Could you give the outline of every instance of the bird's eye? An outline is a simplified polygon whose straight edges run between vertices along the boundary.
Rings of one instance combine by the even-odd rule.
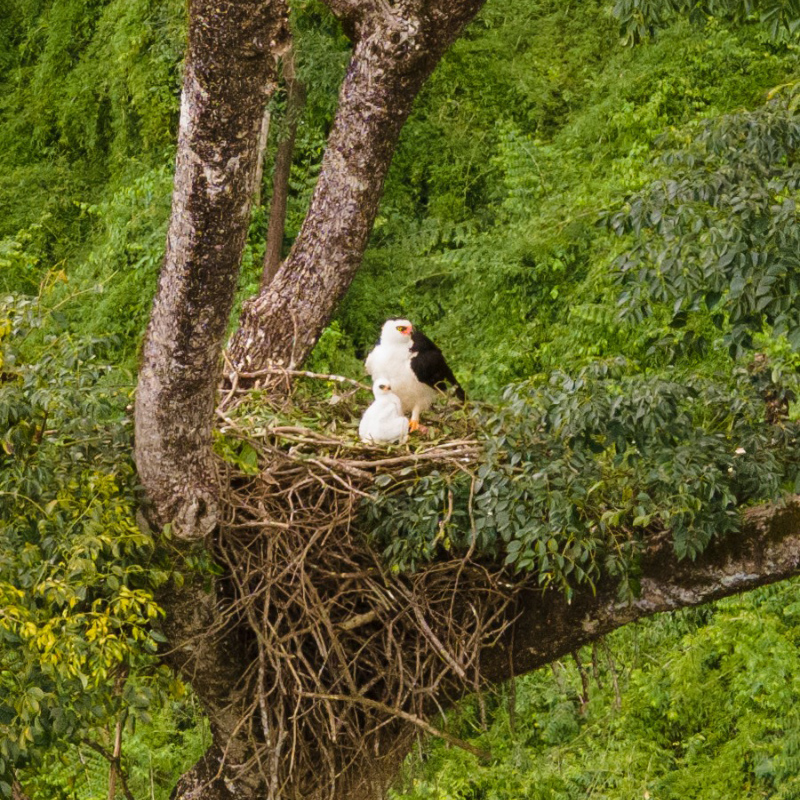
[[[396,329],[397,330],[401,332],[404,332],[405,330],[405,326],[397,326]]]

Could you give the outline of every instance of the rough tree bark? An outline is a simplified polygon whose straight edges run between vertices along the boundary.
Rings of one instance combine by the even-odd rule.
[[[555,591],[544,594],[533,592],[521,597],[518,607],[519,617],[499,647],[485,652],[481,662],[487,678],[496,681],[523,674],[555,660],[629,623],[655,614],[704,604],[720,598],[744,592],[800,574],[800,497],[792,497],[784,504],[769,504],[746,510],[741,533],[714,542],[695,560],[677,560],[669,531],[655,537],[649,542],[641,560],[641,594],[631,602],[618,600],[614,585],[598,586],[596,592],[584,590],[568,601],[563,593]]]
[[[153,520],[158,526],[170,521],[178,536],[200,536],[213,528],[216,484],[209,454],[221,343],[227,327],[250,215],[258,138],[268,91],[275,86],[275,58],[286,42],[286,9],[283,0],[192,0],[189,7],[190,26],[181,105],[181,116],[172,209],[166,255],[144,345],[135,412],[136,436],[135,454],[139,476],[147,490]]]
[[[200,547],[216,523],[217,484],[211,454],[211,433],[221,351],[247,229],[259,132],[266,95],[274,82],[274,56],[282,51],[286,37],[286,8],[281,0],[192,0],[172,216],[165,262],[143,353],[135,415],[137,468],[149,500],[148,519],[157,530],[169,522],[181,548]],[[363,254],[395,143],[417,92],[448,46],[484,0],[399,0],[395,3],[327,0],[354,36],[355,50],[341,94],[341,103],[309,215],[290,255],[266,292],[248,305],[231,351],[238,367],[257,370],[272,358],[297,363],[309,350],[353,276]],[[542,665],[632,620],[660,611],[702,603],[800,572],[800,504],[795,501],[784,508],[766,507],[748,512],[744,532],[737,538],[714,545],[695,562],[677,562],[667,536],[652,541],[642,564],[642,595],[631,605],[617,603],[612,586],[577,594],[569,604],[560,594],[529,593],[520,599],[517,619],[504,642],[486,651],[482,663],[487,677],[497,681]],[[182,778],[172,797],[180,800],[255,800],[264,796],[263,780],[256,768],[243,768],[252,754],[237,724],[248,698],[238,690],[249,666],[238,642],[227,636],[200,636],[220,625],[215,589],[191,582],[161,598],[168,616],[164,628],[171,643],[169,658],[200,695],[210,719],[215,742],[202,760]],[[336,800],[357,800],[356,795],[342,789]]]
[[[338,109],[323,158],[322,169],[306,219],[287,259],[259,296],[245,304],[240,325],[230,348],[231,360],[240,372],[258,371],[274,360],[292,368],[306,357],[351,282],[360,263],[376,215],[385,177],[402,127],[411,110],[414,99],[446,50],[486,0],[399,0],[393,4],[380,0],[328,0],[328,5],[341,20],[354,41],[354,51],[340,92]]]

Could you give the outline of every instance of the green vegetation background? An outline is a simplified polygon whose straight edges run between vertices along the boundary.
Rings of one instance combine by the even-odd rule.
[[[94,800],[107,794],[107,765],[89,746],[60,744],[87,738],[107,746],[116,720],[126,719],[124,758],[135,797],[166,798],[178,774],[199,756],[208,737],[193,701],[152,660],[158,641],[149,630],[152,590],[174,578],[131,522],[136,490],[128,458],[125,407],[130,401],[137,353],[160,266],[169,211],[184,28],[184,3],[165,0],[0,0],[0,295],[16,295],[0,306],[0,339],[6,346],[0,368],[22,381],[0,395],[0,525],[0,632],[0,777],[13,761],[29,764],[19,774],[33,800]],[[649,312],[620,317],[618,257],[660,237],[634,228],[631,199],[675,174],[681,153],[691,153],[712,122],[762,109],[770,92],[798,79],[798,40],[750,20],[673,20],[631,48],[620,42],[619,21],[601,0],[570,5],[546,0],[490,0],[480,17],[454,47],[425,89],[401,138],[363,269],[312,358],[312,367],[354,373],[387,315],[407,315],[441,345],[473,399],[496,401],[509,383],[624,357],[622,372],[679,381],[735,372],[740,341],[730,307],[720,325],[711,302],[665,296]],[[799,614],[791,583],[705,609],[665,617],[617,633],[605,644],[467,704],[448,724],[494,753],[490,764],[429,741],[410,762],[397,798],[568,798],[733,800],[800,797]],[[310,94],[298,135],[285,245],[297,234],[314,184],[347,55],[347,42],[319,2],[294,2],[300,69]],[[756,338],[778,373],[795,374],[798,362],[791,342],[769,326],[781,324],[779,308]],[[258,288],[267,210],[255,209],[241,280],[241,298]],[[103,690],[122,661],[139,669],[125,696],[108,699]],[[285,96],[273,101],[272,153],[281,130]],[[31,518],[7,501],[12,495],[42,512],[31,535]],[[782,486],[783,472],[766,464],[764,482]],[[45,451],[37,425],[59,428]],[[793,144],[775,162],[793,165]],[[83,692],[83,705],[63,700]]]

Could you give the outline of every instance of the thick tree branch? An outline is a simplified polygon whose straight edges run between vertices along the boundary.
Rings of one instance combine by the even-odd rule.
[[[528,592],[520,601],[518,618],[502,645],[486,652],[482,660],[488,680],[500,681],[542,666],[628,623],[661,612],[704,604],[720,598],[744,592],[800,574],[800,497],[793,497],[784,505],[767,505],[746,511],[742,532],[712,543],[695,561],[676,559],[669,533],[658,536],[648,545],[641,562],[641,595],[631,603],[618,601],[614,586],[598,587],[596,594],[586,589],[576,595],[570,604],[561,592]],[[514,641],[511,661],[507,653]]]
[[[625,625],[658,613],[696,606],[795,576],[800,574],[800,497],[792,497],[786,505],[771,504],[747,510],[741,533],[716,542],[694,561],[677,559],[669,533],[653,538],[641,560],[641,594],[632,602],[618,600],[614,585],[598,587],[596,593],[587,588],[576,594],[570,603],[560,591],[528,591],[510,611],[517,617],[498,643],[485,649],[481,656],[482,680],[500,682],[551,663]],[[441,692],[440,703],[445,706],[458,698],[445,685]],[[434,714],[441,706],[437,705],[430,710]]]
[[[210,456],[211,430],[222,339],[225,334],[249,222],[258,140],[266,98],[275,84],[275,55],[283,48],[287,13],[284,0],[191,0],[189,11],[188,47],[181,104],[181,116],[172,209],[165,260],[143,350],[135,410],[137,468],[151,504],[150,517],[158,527],[172,521],[177,535],[193,539],[210,531],[216,522],[214,476]]]
[[[149,522],[158,530],[170,522],[178,543],[201,539],[215,526],[218,484],[212,462],[211,437],[222,344],[228,323],[249,221],[259,138],[266,101],[276,82],[275,60],[286,47],[288,10],[283,0],[190,0],[188,37],[172,210],[165,259],[143,350],[135,410],[135,455],[139,477],[147,493]],[[257,797],[259,778],[236,768],[248,760],[249,748],[237,728],[241,713],[236,686],[248,664],[221,623],[216,589],[204,586],[204,576],[188,574],[185,585],[168,587],[159,599],[166,612],[164,630],[171,645],[165,656],[195,688],[209,716],[218,754],[227,753],[227,771],[219,773],[219,758],[208,757],[215,779],[231,797]]]
[[[482,6],[484,0],[436,0],[424,3],[419,0],[390,3],[377,1],[369,3],[330,2],[335,11],[349,11],[356,46],[339,96],[339,105],[322,164],[322,170],[306,218],[292,250],[274,278],[258,297],[245,304],[240,327],[231,344],[231,360],[240,373],[263,369],[271,359],[292,368],[306,357],[352,280],[360,264],[377,211],[383,185],[401,129],[410,112],[415,97],[448,47]]]

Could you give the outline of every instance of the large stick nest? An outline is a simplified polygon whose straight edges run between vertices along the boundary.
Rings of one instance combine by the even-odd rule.
[[[371,400],[366,388],[346,379],[312,380],[290,392],[240,392],[234,387],[220,405],[221,431],[227,443],[239,443],[250,457],[249,476],[227,466],[225,519],[218,540],[218,554],[231,580],[229,623],[244,631],[251,657],[245,688],[250,704],[240,724],[248,733],[272,798],[342,796],[343,789],[357,796],[369,782],[372,792],[393,771],[416,730],[432,732],[472,749],[427,721],[454,698],[482,688],[480,658],[482,649],[496,641],[508,624],[513,591],[501,572],[475,559],[474,547],[456,556],[447,554],[409,575],[390,569],[368,542],[368,534],[359,523],[361,507],[376,490],[375,477],[386,474],[422,475],[433,469],[470,473],[481,452],[468,418],[452,399],[434,425],[447,436],[407,446],[380,448],[359,443],[356,431],[360,413]]]

